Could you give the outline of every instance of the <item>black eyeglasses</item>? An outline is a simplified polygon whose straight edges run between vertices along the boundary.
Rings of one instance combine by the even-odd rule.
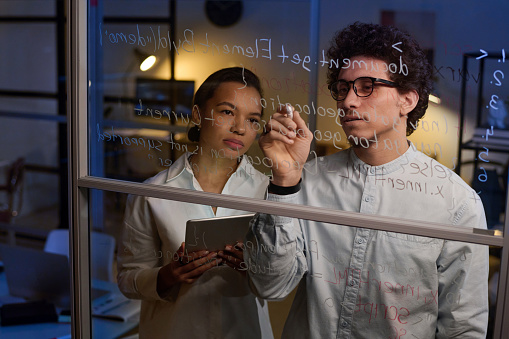
[[[387,80],[378,78],[368,77],[359,77],[353,81],[339,80],[330,85],[329,86],[330,91],[333,98],[337,101],[343,101],[347,96],[349,92],[350,88],[350,84],[353,84],[353,88],[355,93],[358,97],[367,97],[371,95],[374,88],[376,82],[381,83],[393,87],[397,87],[397,83]]]

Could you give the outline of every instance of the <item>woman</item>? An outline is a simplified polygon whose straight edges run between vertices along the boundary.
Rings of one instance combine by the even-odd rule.
[[[273,338],[268,316],[267,305],[250,293],[245,274],[239,268],[243,260],[241,244],[233,244],[222,251],[209,253],[205,251],[185,253],[184,237],[187,220],[241,214],[245,212],[219,207],[192,204],[140,196],[129,196],[118,255],[118,282],[120,290],[129,298],[142,299],[139,334],[144,338]],[[240,196],[262,198],[268,183],[268,178],[253,168],[243,156],[255,139],[262,113],[260,101],[262,93],[259,79],[251,72],[242,68],[228,68],[217,71],[207,78],[195,94],[191,121],[196,125],[188,131],[189,139],[198,142],[197,152],[183,154],[172,166],[146,181],[152,184]],[[187,260],[189,255],[193,260]]]

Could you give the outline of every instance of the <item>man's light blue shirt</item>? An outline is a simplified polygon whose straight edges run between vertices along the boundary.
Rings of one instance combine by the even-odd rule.
[[[488,250],[486,246],[309,221],[269,215],[259,214],[248,235],[245,253],[252,288],[263,298],[283,299],[298,285],[294,302],[284,329],[284,338],[485,338],[488,313],[487,283],[488,279]],[[267,195],[269,200],[409,219],[476,228],[486,228],[484,209],[478,195],[458,176],[449,169],[418,151],[411,145],[407,152],[394,161],[381,166],[370,166],[360,160],[351,149],[306,163],[300,192],[288,195]]]

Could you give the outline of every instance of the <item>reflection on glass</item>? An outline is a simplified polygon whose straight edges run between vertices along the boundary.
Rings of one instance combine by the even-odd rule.
[[[470,3],[469,8],[430,3],[425,12],[419,4],[391,11],[373,0],[368,14],[356,4],[343,5],[333,1],[320,1],[320,19],[315,28],[308,23],[309,2],[245,2],[245,15],[234,26],[217,28],[207,18],[207,13],[195,10],[203,1],[177,1],[178,13],[176,26],[147,20],[113,21],[114,16],[158,16],[169,11],[165,2],[154,2],[151,7],[134,1],[127,7],[120,1],[105,1],[106,22],[95,25],[98,48],[103,53],[105,106],[94,113],[97,119],[90,127],[92,138],[106,153],[91,153],[92,162],[104,160],[104,173],[99,170],[92,175],[142,181],[165,169],[183,168],[183,174],[194,172],[195,182],[186,186],[176,185],[180,177],[175,173],[165,184],[213,192],[214,183],[203,181],[202,174],[210,178],[227,165],[235,174],[242,173],[231,160],[242,154],[239,142],[230,139],[227,149],[217,144],[215,139],[226,125],[238,126],[228,114],[199,107],[200,117],[196,118],[191,104],[182,104],[193,94],[187,81],[198,84],[213,70],[237,64],[260,77],[265,96],[259,102],[265,113],[258,123],[248,122],[259,134],[270,128],[265,125],[282,104],[291,103],[297,112],[293,121],[300,124],[288,129],[288,116],[281,112],[281,128],[276,114],[273,125],[277,132],[288,137],[293,127],[297,141],[304,130],[312,135],[315,142],[299,160],[261,152],[255,143],[244,158],[264,174],[276,175],[273,183],[281,187],[293,186],[294,182],[279,182],[278,171],[285,168],[303,170],[303,180],[297,198],[281,197],[283,201],[328,208],[463,226],[467,228],[488,228],[501,234],[507,190],[507,87],[502,74],[507,73],[502,49],[509,41],[505,35],[488,47],[484,45],[494,26],[498,32],[507,30],[507,21],[497,19],[496,13],[507,12],[506,5]],[[298,234],[303,231],[302,254],[310,261],[305,281],[310,284],[339,285],[360,272],[352,288],[334,292],[332,299],[320,298],[313,300],[326,310],[335,309],[347,323],[335,322],[333,331],[360,327],[363,320],[371,331],[378,323],[389,324],[379,334],[393,337],[418,335],[425,325],[434,329],[435,323],[413,309],[422,301],[425,310],[436,314],[435,300],[445,299],[444,307],[483,305],[480,314],[486,315],[486,298],[480,303],[469,298],[486,294],[485,250],[476,246],[395,233],[353,229],[299,221],[300,227],[291,228]],[[327,54],[332,34],[356,21],[375,22],[402,28],[416,39],[423,51],[416,56],[412,43],[405,40],[388,41],[380,52],[377,44],[355,39],[355,31],[347,40],[353,45],[339,53]],[[338,104],[330,97],[328,85],[339,80],[351,81],[366,76],[392,81],[399,85],[394,88],[375,82],[367,98],[356,98],[353,89],[345,93],[345,100]],[[464,283],[462,276],[475,276],[482,292],[455,297],[450,282],[442,294],[435,285],[447,277],[449,266],[464,268],[469,263],[478,274],[460,273],[451,281]],[[150,88],[144,92],[137,70],[128,70],[134,47],[158,56],[158,63],[144,74]],[[223,208],[187,207],[192,205],[171,202],[172,207],[165,219],[181,210],[203,211],[204,216],[224,213]],[[190,125],[201,125],[201,135],[208,144],[189,142],[185,129]],[[405,105],[414,100],[411,89],[416,89],[421,116],[410,118]],[[350,304],[335,298],[356,287],[361,297]],[[477,25],[468,24],[471,14],[480,12],[493,14],[479,19]],[[454,31],[437,29],[448,24],[453,16],[458,18]],[[408,85],[416,74],[424,79],[417,89]],[[196,162],[197,154],[212,155],[213,162]],[[430,65],[423,74],[418,72],[423,55]],[[453,333],[459,323],[443,325],[446,334]],[[480,47],[488,50],[488,57],[477,60]],[[250,266],[257,274],[266,267],[253,262]],[[355,324],[348,323],[349,312],[361,321]],[[158,86],[155,80],[168,82],[175,81],[170,87]],[[172,245],[171,253],[177,252],[182,236]],[[374,160],[366,155],[369,149],[381,156]],[[155,199],[131,198],[132,204]],[[349,257],[364,256],[359,262],[348,262]],[[240,194],[227,190],[227,183],[218,193]],[[310,42],[319,46],[317,51],[309,49]],[[173,108],[160,102],[172,101],[176,103]],[[468,64],[463,64],[463,55],[469,54]],[[273,187],[272,193],[289,192]],[[393,299],[405,292],[404,301]],[[380,296],[372,297],[378,285]],[[178,100],[167,98],[177,92]],[[261,136],[262,148],[268,137]],[[476,285],[469,277],[465,284]],[[323,233],[313,233],[316,228],[323,229]],[[322,238],[328,231],[332,239]],[[419,331],[408,325],[416,323]],[[312,29],[321,33],[313,37]]]
[[[347,262],[341,258],[343,241],[330,238],[322,242],[318,241],[313,242],[309,250],[309,254],[295,253],[296,257],[302,255],[319,257],[325,269],[320,271],[316,267],[309,276],[309,280],[321,285],[330,285],[338,289],[354,280],[360,285],[360,291],[367,291],[368,286],[381,295],[394,298],[395,303],[387,305],[388,310],[387,317],[393,320],[395,309],[389,306],[397,306],[399,319],[404,322],[409,321],[400,328],[406,328],[407,333],[412,333],[412,318],[406,314],[403,308],[407,308],[414,302],[424,304],[424,297],[427,302],[433,301],[430,290],[427,284],[416,285],[416,279],[420,279],[427,274],[429,267],[418,267],[404,264],[400,261],[391,261],[387,258],[371,257],[368,261],[363,262],[360,269],[350,268]],[[126,225],[122,226],[122,217],[126,196],[118,194],[106,193],[105,198],[106,203],[105,207],[108,211],[106,225],[108,233],[119,234]],[[279,338],[295,295],[296,288],[285,300],[268,302],[271,325],[277,338]],[[496,297],[496,285],[499,279],[495,275],[499,270],[499,262],[496,258],[497,249],[493,248],[490,252],[490,276],[495,277],[490,280],[490,310],[495,308],[493,302]],[[272,266],[255,265],[247,256],[241,269],[249,270],[249,274],[259,274],[271,271],[274,275],[283,273]],[[398,242],[393,246],[398,248],[404,243],[417,247],[415,251],[421,256],[429,244],[412,242],[407,235],[392,233],[392,241]],[[272,256],[278,254],[274,247],[258,245],[248,238],[244,242],[245,248],[249,250],[258,249],[260,253]],[[372,321],[366,326],[373,326],[385,316],[385,306],[373,304]],[[353,309],[356,315],[365,315],[369,317],[371,300],[366,307],[366,301],[356,302]],[[333,230],[339,228],[342,236],[356,232],[356,230],[336,225],[326,225],[326,230]],[[180,203],[178,207],[185,207],[190,210],[210,207],[191,204]],[[174,252],[152,252],[151,256],[158,257],[173,256]],[[322,300],[324,306],[333,305],[335,294],[332,299],[326,298]],[[100,332],[94,330],[94,338],[102,338],[106,332]],[[98,321],[105,321],[94,316],[94,329],[99,325]],[[287,246],[283,251],[289,251],[293,253],[295,247]],[[117,251],[123,251],[127,245],[121,243]],[[490,321],[494,320],[494,314],[490,312]],[[427,281],[437,277],[430,275]],[[174,204],[178,202],[168,201],[167,204]],[[469,254],[459,257],[464,260]],[[237,215],[244,212],[235,211]],[[452,293],[449,297],[452,302]],[[402,288],[405,294],[401,292]],[[417,295],[419,291],[419,300]]]

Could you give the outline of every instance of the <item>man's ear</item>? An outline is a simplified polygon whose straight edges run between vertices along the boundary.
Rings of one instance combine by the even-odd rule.
[[[407,116],[416,106],[419,100],[419,96],[416,90],[411,90],[405,93],[401,94],[400,95],[400,105],[401,113],[400,111],[401,116]]]
[[[196,125],[200,126],[201,124],[201,116],[200,111],[198,105],[194,105],[192,111],[192,122]]]

